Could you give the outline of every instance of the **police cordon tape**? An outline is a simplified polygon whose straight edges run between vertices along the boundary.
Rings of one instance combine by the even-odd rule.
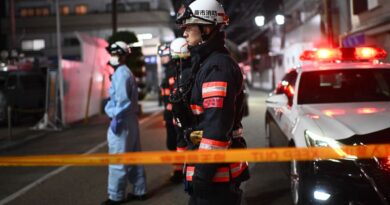
[[[252,162],[276,162],[296,160],[300,161],[304,161],[334,159],[345,159],[368,158],[376,157],[381,158],[390,156],[390,144],[383,144],[379,145],[358,146],[328,147],[296,148],[270,148],[248,149],[215,150],[207,151],[197,151],[175,152],[164,151],[148,152],[137,152],[111,155],[107,154],[71,155],[57,155],[35,156],[20,156],[0,157],[0,166],[61,166],[65,165],[84,166],[102,166],[112,164],[161,164],[184,163],[220,163],[245,161]]]

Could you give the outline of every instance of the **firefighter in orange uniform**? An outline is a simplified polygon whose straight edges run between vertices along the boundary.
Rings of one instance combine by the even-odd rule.
[[[228,19],[221,4],[216,0],[192,0],[184,3],[177,16],[177,23],[181,25],[184,31],[183,35],[187,42],[191,53],[193,81],[191,88],[190,106],[194,116],[193,130],[188,138],[194,148],[200,151],[215,150],[223,150],[246,147],[241,121],[242,120],[244,95],[243,90],[243,76],[239,67],[225,48],[225,33],[221,30],[223,26],[227,25]],[[212,204],[237,205],[241,203],[242,192],[239,186],[242,182],[249,179],[249,174],[247,162],[238,162],[229,164],[204,164],[186,165],[186,171],[187,191],[190,195],[189,204],[206,205]]]
[[[163,67],[165,68],[164,77],[161,84],[161,94],[164,106],[164,118],[166,129],[167,137],[166,142],[168,150],[172,151],[176,151],[177,143],[177,135],[172,110],[172,104],[169,100],[169,96],[173,91],[175,85],[176,77],[176,68],[174,63],[171,58],[170,45],[169,43],[165,43],[160,46],[158,51]],[[169,180],[175,183],[178,183],[182,181],[182,167],[178,165],[173,165],[173,171]]]

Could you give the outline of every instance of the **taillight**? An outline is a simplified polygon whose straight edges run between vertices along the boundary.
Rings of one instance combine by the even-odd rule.
[[[390,172],[390,157],[386,157],[388,158],[383,158],[379,159],[381,165],[383,169],[389,172]]]

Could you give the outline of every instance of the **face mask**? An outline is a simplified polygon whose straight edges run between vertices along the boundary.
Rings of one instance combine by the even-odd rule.
[[[109,61],[110,65],[114,66],[118,66],[119,64],[119,57],[117,56],[111,56],[111,57]]]

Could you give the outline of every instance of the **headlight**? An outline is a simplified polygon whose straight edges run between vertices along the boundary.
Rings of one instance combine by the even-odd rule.
[[[312,132],[306,129],[304,134],[307,146],[320,147],[335,147],[339,148],[343,145],[342,144],[333,139],[326,137],[321,136]]]
[[[348,154],[341,148],[345,145],[331,138],[321,136],[312,132],[308,130],[305,130],[304,134],[307,146],[312,147],[327,147],[331,148],[337,153],[341,156],[343,156],[347,159],[357,159],[357,157]]]

